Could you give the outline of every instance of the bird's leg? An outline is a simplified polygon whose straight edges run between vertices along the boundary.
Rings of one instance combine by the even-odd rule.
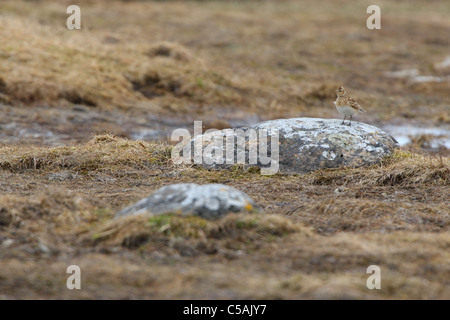
[[[351,117],[350,115],[350,121],[348,125],[349,126],[351,126],[352,115]]]
[[[344,118],[344,119],[342,123],[340,124],[344,125],[346,117],[345,115]]]

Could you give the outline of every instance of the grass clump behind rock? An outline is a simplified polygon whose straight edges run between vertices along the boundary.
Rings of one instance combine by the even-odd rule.
[[[119,138],[109,134],[96,136],[87,143],[82,145],[74,146],[50,147],[44,147],[26,146],[28,147],[6,146],[0,148],[0,167],[4,170],[9,170],[13,172],[18,172],[31,169],[36,170],[49,170],[70,169],[78,171],[88,171],[104,169],[123,166],[137,168],[151,167],[159,164],[168,162],[170,158],[170,146],[163,144],[159,144],[140,141],[132,141],[127,139]]]
[[[310,173],[307,177],[307,181],[312,184],[322,185],[333,184],[344,185],[350,183],[367,186],[383,186],[388,185],[415,186],[424,184],[439,185],[450,185],[450,159],[446,157],[427,156],[402,150],[398,148],[391,156],[386,158],[382,164],[369,167],[351,169],[353,168],[326,169]]]

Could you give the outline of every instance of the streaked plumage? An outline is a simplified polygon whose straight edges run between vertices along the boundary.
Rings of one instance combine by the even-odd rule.
[[[366,112],[353,98],[345,96],[346,92],[342,85],[336,91],[337,97],[336,101],[334,103],[336,107],[338,112],[342,115],[344,115],[344,119],[342,123],[343,125],[345,122],[345,120],[348,115],[350,117],[350,121],[348,125],[351,125],[351,120],[353,115],[360,112]]]

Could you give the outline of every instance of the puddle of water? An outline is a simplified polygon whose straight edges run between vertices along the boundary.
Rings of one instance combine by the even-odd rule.
[[[449,77],[445,77],[427,76],[416,76],[411,79],[413,83],[414,82],[418,83],[427,82],[442,82],[450,80],[447,78]]]
[[[394,137],[398,141],[401,146],[405,146],[411,142],[411,137],[417,137],[423,135],[429,135],[435,137],[430,143],[430,147],[433,149],[438,148],[443,145],[449,149],[450,149],[450,127],[423,127],[412,125],[387,125],[380,128]],[[177,127],[173,127],[171,128],[165,128],[164,130],[145,128],[133,130],[130,136],[132,139],[149,141],[156,140],[166,140],[170,139],[171,132]],[[233,128],[249,126],[253,125],[258,122],[251,118],[250,120],[230,121],[230,124]],[[188,124],[178,127],[188,129],[193,135],[193,122],[191,125]]]
[[[193,137],[194,131],[194,120],[191,122],[182,123],[174,121],[175,122],[168,122],[161,124],[161,118],[160,120],[157,125],[153,128],[138,128],[130,130],[130,137],[135,140],[153,141],[157,140],[161,140],[165,141],[170,139],[173,131],[178,128],[190,130],[189,131]],[[237,128],[251,126],[255,125],[261,121],[258,116],[248,116],[247,118],[239,119],[229,119],[228,122],[231,128]]]
[[[67,135],[56,134],[52,131],[42,127],[36,124],[30,126],[26,126],[20,123],[11,122],[7,124],[0,124],[0,140],[4,142],[13,143],[25,142],[30,143],[41,143],[54,146],[63,145],[61,139],[68,138]]]
[[[118,117],[114,114],[101,114],[86,108],[81,109],[77,107],[70,109],[55,109],[41,108],[30,114],[22,110],[0,104],[0,110],[4,116],[0,125],[0,141],[4,144],[25,143],[51,145],[64,145],[84,141],[90,137],[97,127],[104,128],[106,123],[109,131],[117,130],[126,136],[136,140],[157,141],[169,141],[173,130],[180,128],[186,128],[193,136],[194,119],[187,119],[164,117],[157,115],[149,115],[142,121],[137,121],[132,117]],[[411,137],[417,137],[421,135],[428,135],[436,138],[432,139],[430,148],[434,149],[443,145],[450,150],[450,126],[446,125],[439,127],[427,127],[416,124],[400,125],[388,124],[380,128],[390,134],[403,146],[411,142]],[[232,116],[223,111],[215,117],[227,120],[231,128],[236,128],[256,125],[263,120],[260,115],[250,115],[243,112],[235,112]],[[51,122],[38,123],[33,120],[39,113],[48,114],[50,110],[53,118]],[[408,70],[409,73],[414,74],[414,70]],[[61,122],[68,126],[60,126]],[[448,64],[446,59],[444,65]]]
[[[412,83],[441,82],[446,82],[450,81],[450,77],[440,76],[442,77],[427,75],[421,75],[418,69],[404,69],[404,70],[389,72],[384,72],[388,77],[395,78],[408,78]],[[441,69],[446,68],[450,66],[450,56],[440,63],[435,64],[435,69]]]
[[[450,56],[447,56],[442,62],[435,65],[438,68],[446,68],[450,66]]]
[[[411,137],[423,135],[428,135],[437,137],[431,142],[431,148],[437,148],[443,145],[448,148],[450,148],[450,128],[442,127],[419,127],[411,125],[389,125],[382,127],[382,129],[393,136],[399,143],[402,146],[406,145],[411,142]]]
[[[153,140],[157,140],[161,139],[165,136],[165,132],[164,132],[160,130],[153,129],[149,129],[145,128],[147,129],[142,129],[135,131],[130,134],[131,138],[135,140],[142,140],[146,141]]]

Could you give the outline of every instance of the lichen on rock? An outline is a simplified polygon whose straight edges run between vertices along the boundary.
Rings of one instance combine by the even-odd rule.
[[[212,184],[200,185],[192,183],[183,183],[166,186],[159,189],[149,196],[122,210],[117,213],[116,217],[139,214],[149,212],[153,214],[172,213],[183,215],[197,215],[209,219],[215,219],[223,216],[231,212],[252,211],[256,208],[254,201],[246,194],[232,187],[220,184]]]
[[[211,147],[210,141],[214,140],[214,144],[219,145],[217,140],[223,139],[223,146],[230,147],[225,142],[236,136],[242,129],[228,129],[194,137],[191,142],[192,146],[200,142],[202,161],[200,165],[207,168],[226,168],[231,167],[230,154],[237,160],[237,153],[245,149],[245,164],[257,166],[263,168],[267,168],[267,161],[261,161],[263,156],[270,158],[279,166],[279,173],[305,173],[321,169],[343,167],[359,167],[378,163],[386,156],[390,155],[398,145],[397,141],[387,133],[376,127],[358,122],[352,122],[351,126],[341,124],[341,120],[313,118],[294,118],[265,121],[245,130],[245,144],[240,145],[235,138],[232,153],[225,148]],[[261,139],[261,131],[266,135],[267,154],[258,151],[256,164],[249,161],[251,155],[250,146],[256,144],[260,150],[261,146],[260,140],[253,141],[249,132]],[[277,150],[273,150],[271,139],[275,134],[278,141]],[[214,149],[214,153],[208,152]]]

